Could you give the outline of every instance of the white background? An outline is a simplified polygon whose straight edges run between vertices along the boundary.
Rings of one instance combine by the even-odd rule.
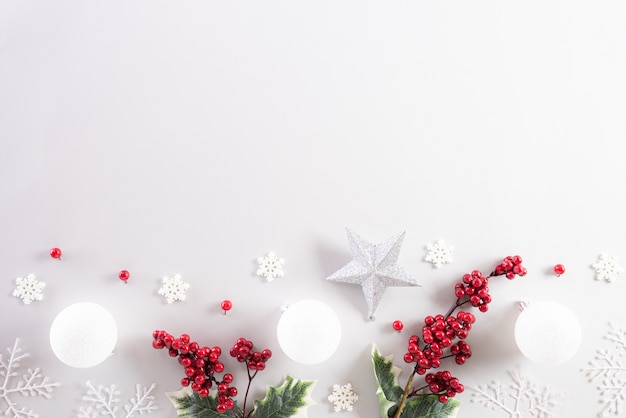
[[[24,367],[40,366],[46,376],[62,383],[50,400],[14,398],[47,418],[75,416],[89,380],[96,384],[117,384],[124,402],[137,384],[157,383],[158,417],[176,416],[164,393],[178,389],[182,368],[164,352],[151,349],[151,331],[161,329],[226,349],[241,335],[276,353],[256,382],[253,398],[260,398],[266,385],[278,385],[285,375],[317,380],[310,418],[334,415],[326,398],[333,384],[352,383],[361,398],[348,416],[375,417],[377,405],[369,355],[372,343],[401,361],[408,337],[428,314],[444,313],[453,301],[453,285],[463,274],[477,268],[487,273],[506,255],[521,254],[530,273],[524,279],[492,282],[493,304],[468,336],[474,355],[464,367],[452,367],[467,388],[497,380],[508,383],[507,371],[520,367],[541,385],[566,393],[558,412],[563,417],[592,417],[600,410],[597,391],[580,370],[609,342],[602,339],[610,320],[626,327],[623,303],[625,276],[610,284],[594,280],[593,262],[603,253],[626,259],[623,139],[626,133],[626,6],[620,1],[439,1],[435,2],[315,1],[41,1],[1,0],[0,5],[0,197],[0,348],[9,347],[17,336],[30,356]],[[325,278],[351,260],[345,226],[376,244],[400,231],[407,231],[399,261],[424,287],[387,289],[374,321],[367,320],[365,301],[359,287],[327,282]],[[61,308],[80,300],[104,304],[117,319],[120,335],[115,356],[90,369],[71,369],[57,360],[47,343],[50,324]],[[512,339],[519,300],[553,299],[575,310],[583,329],[583,345],[574,358],[562,366],[544,367],[526,361]],[[336,309],[344,329],[342,342],[334,357],[319,366],[299,366],[281,353],[274,333],[282,305],[304,298],[318,298]],[[43,300],[26,307],[12,295],[15,278],[30,273],[47,283]],[[178,273],[192,285],[186,302],[169,305],[157,293],[161,277]],[[285,276],[270,283],[256,276],[255,258],[271,250],[286,259]],[[437,270],[423,261],[426,243],[442,238],[455,246],[453,263]],[[470,390],[461,395],[460,417],[507,417],[470,401]],[[56,262],[47,255],[53,245],[64,249],[63,261]],[[233,311],[223,317],[218,304],[225,298],[233,300]],[[406,330],[397,334],[389,326],[394,319],[404,320]],[[558,279],[551,270],[555,263],[564,263],[567,273]],[[124,268],[133,274],[126,286],[116,276]],[[224,356],[228,368],[240,366]]]

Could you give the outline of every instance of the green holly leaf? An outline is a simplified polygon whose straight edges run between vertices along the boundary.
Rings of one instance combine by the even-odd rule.
[[[212,395],[205,398],[200,397],[197,392],[192,391],[189,387],[185,387],[178,391],[165,393],[166,395],[176,408],[178,417],[185,418],[236,418],[242,415],[242,414],[235,400],[235,407],[225,413],[220,413],[216,411],[217,401]]]
[[[392,364],[393,355],[384,356],[380,354],[375,344],[372,349],[372,359],[377,386],[377,394],[379,402],[381,417],[387,417],[389,411],[401,398],[403,394],[403,390],[398,383],[398,379],[401,369]]]
[[[455,418],[461,403],[455,399],[451,399],[444,403],[440,403],[437,396],[417,396],[407,401],[401,415],[401,418]]]
[[[392,364],[393,355],[383,356],[378,350],[376,346],[373,346],[372,353],[372,359],[377,385],[377,394],[379,402],[381,418],[394,418],[398,408],[398,403],[401,400],[404,390],[399,384],[398,379],[401,369]],[[451,399],[446,403],[439,402],[437,396],[416,396],[407,400],[400,418],[452,418],[456,417],[460,404],[459,400]]]
[[[307,418],[307,408],[314,403],[310,395],[316,382],[314,381],[300,381],[287,375],[282,385],[276,388],[268,387],[265,398],[254,402],[255,408],[249,418]]]

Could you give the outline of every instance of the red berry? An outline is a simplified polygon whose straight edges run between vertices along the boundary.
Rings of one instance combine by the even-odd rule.
[[[561,264],[558,264],[554,266],[554,271],[557,275],[558,276],[563,275],[565,271],[565,267]]]
[[[125,282],[127,282],[130,277],[130,273],[126,270],[121,270],[118,275],[119,279]]]
[[[224,312],[225,315],[226,313],[226,312],[232,309],[232,302],[229,300],[225,300],[221,302],[221,307]]]
[[[52,258],[60,260],[61,258],[62,252],[60,248],[55,247],[50,249],[50,255]]]
[[[397,320],[392,323],[392,328],[398,332],[400,332],[403,328],[404,326],[402,322],[403,321]]]

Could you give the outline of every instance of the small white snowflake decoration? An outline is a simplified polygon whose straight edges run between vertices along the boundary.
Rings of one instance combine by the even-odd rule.
[[[601,254],[596,262],[592,264],[592,268],[596,270],[595,280],[603,280],[607,282],[611,282],[619,276],[624,270],[619,264],[619,260],[618,257]]]
[[[512,380],[512,384],[506,386],[497,381],[487,385],[479,385],[474,388],[471,401],[479,403],[494,410],[499,410],[511,418],[537,417],[538,418],[558,418],[558,414],[554,409],[560,405],[559,400],[565,394],[554,392],[548,387],[541,387],[534,383],[530,376],[522,374],[517,370],[508,372]]]
[[[269,252],[266,256],[262,256],[257,259],[258,265],[257,275],[265,278],[269,282],[273,281],[275,278],[284,276],[283,268],[285,263],[285,260],[276,256],[275,252]]]
[[[15,281],[17,286],[13,292],[13,296],[20,298],[24,304],[29,304],[34,301],[40,301],[43,297],[43,290],[46,285],[44,282],[38,280],[34,274],[29,274],[25,277],[18,277]]]
[[[427,244],[426,248],[427,250],[427,254],[424,259],[427,263],[428,262],[432,263],[434,267],[441,268],[444,264],[448,264],[453,261],[452,256],[452,252],[454,251],[454,247],[446,243],[443,239],[440,239],[435,242]]]
[[[186,291],[189,289],[190,285],[182,280],[181,274],[177,274],[171,277],[165,276],[162,280],[163,284],[159,290],[158,293],[166,298],[168,305],[176,301],[184,301],[186,298]]]
[[[137,385],[134,397],[130,398],[127,404],[123,405],[123,412],[118,407],[120,393],[116,388],[114,384],[106,387],[100,385],[96,388],[88,381],[86,384],[88,388],[87,395],[83,396],[83,400],[89,402],[89,406],[79,408],[78,418],[96,418],[100,416],[106,416],[110,418],[131,418],[137,414],[148,414],[158,409],[154,402],[155,398],[152,392],[156,386],[154,383],[149,387]]]
[[[589,362],[589,367],[582,369],[590,382],[598,381],[597,390],[602,397],[599,402],[603,405],[602,410],[598,413],[598,417],[606,416],[610,414],[618,415],[622,415],[622,405],[626,391],[626,366],[623,362],[623,359],[626,355],[626,328],[620,328],[613,324],[610,324],[610,330],[604,338],[608,340],[613,344],[612,349],[597,350],[596,355],[593,361]]]
[[[29,397],[41,396],[47,399],[51,399],[51,393],[54,387],[58,387],[60,383],[55,383],[49,382],[49,378],[41,375],[39,368],[31,369],[18,373],[20,366],[20,362],[30,354],[26,353],[21,354],[22,350],[18,346],[20,340],[16,338],[13,348],[7,348],[8,354],[8,359],[0,353],[0,416],[5,416],[13,418],[36,418],[40,416],[33,411],[19,406],[12,399],[12,395],[18,394],[24,397]],[[13,379],[21,374],[21,379]]]
[[[328,400],[333,403],[335,412],[338,412],[343,410],[348,411],[353,411],[353,405],[358,399],[358,395],[354,393],[351,383],[348,383],[344,385],[339,385],[337,384],[333,385],[333,390],[332,394],[328,396]]]

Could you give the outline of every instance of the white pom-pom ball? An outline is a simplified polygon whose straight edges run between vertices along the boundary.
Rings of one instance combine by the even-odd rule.
[[[341,327],[339,319],[335,312],[328,305],[316,300],[302,300],[288,306],[279,320],[277,328],[277,338],[282,351],[290,358],[298,363],[308,365],[321,363],[331,357],[338,347],[341,339]]]
[[[99,364],[111,355],[117,342],[118,331],[116,323],[110,312],[99,304],[84,302],[71,305],[63,309],[55,318],[50,329],[50,342],[52,350],[59,360],[72,367],[81,368],[93,367]]]
[[[581,326],[577,317],[572,311],[560,303],[549,301],[538,301],[527,304],[523,309],[516,322],[515,329],[515,339],[519,349],[526,357],[535,362],[546,365],[556,365],[564,363],[573,357],[580,347],[582,336]]]

